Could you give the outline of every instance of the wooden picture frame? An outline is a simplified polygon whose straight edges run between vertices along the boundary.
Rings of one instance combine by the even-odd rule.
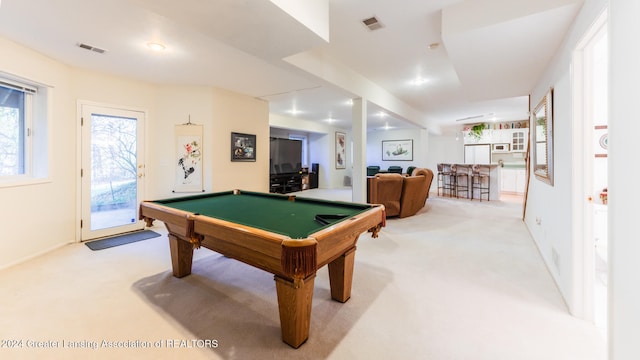
[[[543,97],[531,113],[530,125],[531,139],[531,157],[533,165],[533,173],[537,179],[552,186],[554,185],[554,164],[553,123],[554,119],[553,102],[553,88],[551,88]]]
[[[256,135],[232,132],[231,135],[231,161],[238,162],[256,162]]]

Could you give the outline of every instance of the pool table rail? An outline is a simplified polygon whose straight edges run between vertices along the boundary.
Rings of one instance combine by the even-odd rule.
[[[139,215],[139,219],[145,221],[147,227],[151,227],[154,221],[158,220],[162,221],[169,232],[190,241],[193,235],[194,215],[193,213],[173,208],[150,201],[144,201],[140,204]]]
[[[282,249],[283,243],[292,239],[288,236],[219,219],[196,215],[194,219],[194,233],[202,236],[200,244],[204,247],[266,271],[292,280],[294,274],[288,274],[283,271],[281,263]],[[315,244],[316,240],[311,240]]]

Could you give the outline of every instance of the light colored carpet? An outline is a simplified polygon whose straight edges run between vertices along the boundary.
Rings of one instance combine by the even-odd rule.
[[[0,339],[24,340],[22,348],[0,348],[0,357],[4,359],[85,359],[133,358],[138,359],[365,359],[546,359],[605,359],[606,348],[603,339],[594,325],[570,316],[521,219],[521,203],[509,201],[474,202],[431,196],[426,207],[413,217],[389,220],[377,240],[364,233],[359,239],[351,300],[343,304],[330,300],[327,268],[320,269],[316,278],[309,340],[296,351],[281,341],[275,286],[272,275],[219,255],[206,249],[196,250],[192,275],[182,279],[172,278],[166,231],[158,225],[152,229],[164,235],[158,238],[95,252],[80,244],[72,244],[33,260],[0,272]],[[59,345],[99,343],[97,349],[60,348],[56,349],[27,347],[27,340],[51,342]],[[349,191],[310,190],[298,194],[304,196],[350,200]],[[132,348],[136,341],[149,342],[152,348]],[[114,348],[102,347],[102,342],[125,341]],[[204,340],[216,340],[217,348],[203,347]]]

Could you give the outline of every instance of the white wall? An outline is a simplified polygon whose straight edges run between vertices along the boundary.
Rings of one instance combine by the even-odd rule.
[[[638,186],[638,134],[640,134],[640,121],[638,121],[638,84],[640,84],[640,51],[637,36],[640,32],[640,2],[614,0],[610,1],[609,23],[610,54],[609,109],[609,203],[608,208],[609,232],[608,236],[609,254],[609,360],[640,359],[640,342],[637,337],[640,332],[640,288],[638,278],[640,271],[640,237],[638,233],[638,204],[640,204],[640,193],[636,190]]]
[[[76,220],[75,204],[77,175],[76,170],[76,140],[75,99],[71,96],[72,90],[71,76],[67,67],[48,58],[0,37],[0,71],[54,87],[51,91],[49,115],[50,151],[49,178],[41,184],[0,188],[0,269],[21,259],[29,258],[74,240]]]
[[[572,224],[574,214],[571,207],[575,200],[572,196],[573,172],[573,120],[572,73],[571,68],[573,51],[590,26],[607,6],[607,0],[586,0],[563,42],[547,68],[544,74],[531,92],[531,103],[534,107],[550,88],[554,88],[553,120],[554,142],[554,185],[551,186],[536,179],[532,176],[530,180],[525,222],[571,312],[580,307],[582,294],[574,291],[583,285],[578,283],[576,271],[582,271],[575,268],[574,250],[582,244],[574,244]]]
[[[380,169],[385,170],[390,166],[401,166],[404,173],[409,166],[422,167],[428,167],[428,161],[431,156],[428,156],[429,150],[428,144],[429,140],[426,129],[397,129],[399,130],[375,131],[367,132],[367,152],[366,156],[367,162],[366,166],[380,166]],[[382,141],[391,140],[406,140],[408,139],[413,140],[413,161],[382,161]]]
[[[268,156],[259,156],[268,153],[269,126],[268,121],[268,104],[255,98],[215,88],[161,86],[84,70],[74,69],[0,37],[0,52],[12,56],[0,56],[0,72],[8,73],[51,86],[50,115],[51,149],[50,154],[49,177],[45,183],[10,187],[0,187],[0,226],[2,233],[0,240],[0,269],[68,243],[78,241],[79,211],[79,129],[76,110],[78,100],[130,107],[147,111],[146,132],[146,199],[174,196],[171,192],[175,176],[173,163],[174,148],[173,129],[174,125],[187,122],[190,113],[192,122],[204,125],[204,182],[206,191],[218,191],[236,188],[258,191],[268,191]],[[230,135],[231,131],[257,134],[257,162],[230,162]]]
[[[460,126],[450,126],[448,127],[442,127],[442,132],[438,135],[429,134],[428,152],[429,156],[427,162],[428,166],[435,172],[437,168],[437,163],[464,163],[464,142]]]

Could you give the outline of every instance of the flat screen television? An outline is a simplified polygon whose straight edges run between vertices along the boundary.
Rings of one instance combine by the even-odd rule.
[[[273,175],[299,173],[301,169],[302,147],[302,141],[282,138],[270,138],[270,174]]]

